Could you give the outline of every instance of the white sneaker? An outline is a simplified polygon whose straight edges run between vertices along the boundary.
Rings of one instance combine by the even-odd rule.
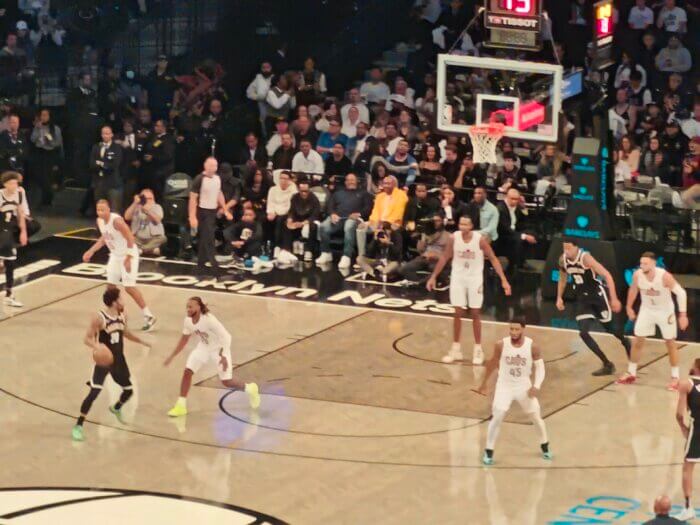
[[[316,264],[319,265],[329,264],[333,262],[333,258],[331,253],[327,252],[322,252],[321,254],[315,261]]]
[[[277,258],[281,263],[286,264],[294,264],[298,262],[298,258],[293,254],[292,253],[285,250],[281,250]]]
[[[442,362],[446,364],[450,364],[456,361],[463,361],[463,355],[461,350],[452,349],[442,358]]]
[[[696,515],[694,508],[690,507],[691,508],[685,508],[679,513],[671,517],[683,522],[695,519]]]
[[[473,355],[472,364],[477,365],[482,365],[484,361],[484,354],[481,345],[475,345],[473,349]]]
[[[14,295],[11,296],[6,296],[4,299],[4,304],[8,306],[17,308],[21,308],[25,305],[16,299]]]
[[[341,269],[349,269],[351,265],[351,260],[349,256],[343,255],[340,260],[338,264],[338,268]]]
[[[281,252],[281,248],[279,247],[275,247],[273,251],[273,259],[278,259]]]

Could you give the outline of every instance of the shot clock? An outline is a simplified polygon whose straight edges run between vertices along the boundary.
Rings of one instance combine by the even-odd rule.
[[[485,44],[490,47],[509,48],[536,51],[542,48],[540,35],[542,6],[543,0],[485,0],[485,25],[490,31],[490,38]]]
[[[613,64],[614,60],[612,56],[613,35],[614,29],[613,6],[613,0],[600,0],[594,4],[593,9],[594,20],[593,29],[593,39],[595,54],[593,66],[597,69],[603,69]]]

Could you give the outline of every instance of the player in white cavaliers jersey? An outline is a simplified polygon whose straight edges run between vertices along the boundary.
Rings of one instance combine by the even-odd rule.
[[[106,245],[110,251],[107,267],[107,280],[109,288],[121,284],[141,309],[144,317],[143,331],[148,331],[152,329],[156,321],[155,317],[147,306],[143,296],[136,286],[139,263],[139,255],[133,234],[124,220],[120,215],[111,212],[108,200],[99,200],[96,205],[97,225],[101,235],[100,239],[83,255],[83,262],[89,262],[96,252]]]
[[[646,337],[653,337],[658,327],[667,347],[671,369],[671,382],[667,385],[668,390],[677,391],[679,383],[678,350],[676,341],[678,326],[683,331],[688,327],[687,304],[687,293],[669,272],[657,266],[657,258],[653,252],[644,252],[640,259],[640,268],[634,274],[627,298],[627,311],[629,319],[635,321],[633,344],[627,372],[617,380],[617,384],[633,384],[636,380],[637,367]],[[638,294],[641,294],[641,304],[638,315],[634,310],[634,304]],[[678,317],[673,300],[675,294],[678,304]]]
[[[469,309],[473,323],[473,331],[475,343],[473,351],[473,364],[480,366],[483,362],[483,351],[481,345],[481,309],[483,302],[484,261],[487,257],[499,277],[506,296],[511,296],[511,288],[500,263],[489,243],[480,233],[473,231],[474,226],[470,217],[462,216],[459,222],[459,230],[453,234],[453,241],[448,243],[445,250],[426,285],[428,291],[432,291],[436,285],[437,278],[451,259],[452,261],[450,288],[450,302],[455,310],[453,321],[453,343],[451,349],[442,361],[448,364],[463,359],[461,348],[461,321],[465,309]]]
[[[204,366],[210,363],[218,365],[218,375],[223,385],[234,390],[242,390],[248,394],[250,404],[252,408],[257,408],[260,403],[259,389],[256,383],[245,383],[239,380],[233,379],[233,366],[230,349],[232,339],[230,334],[216,317],[210,313],[207,306],[200,297],[193,297],[188,300],[186,307],[186,316],[181,337],[174,351],[164,362],[165,367],[184,349],[193,334],[198,336],[199,342],[188,358],[181,382],[180,396],[175,405],[168,413],[171,418],[187,415],[187,408],[186,399],[190,389],[193,375]]]
[[[540,404],[537,397],[541,389],[545,376],[545,366],[540,350],[530,338],[524,335],[525,323],[519,319],[510,322],[510,335],[496,344],[494,354],[486,365],[486,372],[482,383],[476,392],[484,396],[488,380],[494,369],[498,369],[498,374],[492,408],[492,417],[488,428],[486,445],[482,461],[486,465],[492,465],[494,448],[503,421],[513,401],[517,401],[525,413],[529,415],[540,435],[542,458],[549,460],[553,458],[550,452],[545,423],[541,416]],[[531,376],[534,367],[534,382]]]

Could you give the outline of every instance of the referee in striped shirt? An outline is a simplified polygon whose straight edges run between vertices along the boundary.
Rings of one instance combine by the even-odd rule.
[[[221,180],[218,174],[218,162],[213,156],[205,159],[203,172],[195,177],[189,197],[188,215],[191,228],[197,231],[198,243],[197,271],[206,273],[206,262],[210,262],[212,270],[219,269],[215,257],[216,252],[215,245],[215,233],[218,214],[224,215],[228,220],[233,220],[231,212],[227,209],[225,199],[221,187]]]

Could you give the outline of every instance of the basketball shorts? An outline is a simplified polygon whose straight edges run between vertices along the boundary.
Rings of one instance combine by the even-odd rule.
[[[597,292],[585,293],[581,294],[576,298],[575,309],[577,322],[587,319],[594,319],[606,324],[612,320],[613,314],[606,291],[601,287]]]
[[[221,363],[221,357],[218,350],[214,351],[204,345],[198,344],[190,354],[186,363],[186,367],[196,373],[204,366],[211,363],[217,366],[218,376],[223,381],[232,379],[233,375],[233,365],[232,363],[230,349],[223,349],[221,354],[226,360],[226,364],[225,369]]]
[[[689,435],[686,443],[685,452],[685,460],[691,462],[700,462],[700,430],[694,425],[694,421],[691,417],[690,422],[690,426]]]
[[[130,378],[130,372],[125,357],[123,353],[114,353],[114,363],[108,368],[96,366],[94,368],[91,380],[89,384],[92,388],[102,389],[107,375],[111,375],[115,383],[125,389],[130,389],[132,385]]]
[[[17,260],[17,252],[15,238],[13,232],[9,231],[0,231],[0,260]]]
[[[452,277],[450,284],[450,304],[454,307],[477,309],[482,307],[484,298],[483,287],[483,276],[467,278]]]
[[[136,286],[139,264],[139,257],[136,255],[132,256],[131,261],[131,271],[128,272],[124,266],[125,257],[110,255],[107,265],[107,281],[109,284],[118,285],[120,284],[125,287],[132,287]]]
[[[492,407],[493,411],[500,411],[507,412],[510,408],[511,404],[515,401],[519,404],[525,413],[529,414],[539,412],[540,408],[539,400],[535,397],[529,397],[528,392],[531,387],[530,385],[516,386],[506,386],[497,384]]]
[[[675,311],[656,311],[643,308],[640,308],[634,327],[634,335],[640,337],[653,337],[656,333],[656,327],[659,328],[661,335],[664,340],[675,340],[677,337],[677,324]]]

